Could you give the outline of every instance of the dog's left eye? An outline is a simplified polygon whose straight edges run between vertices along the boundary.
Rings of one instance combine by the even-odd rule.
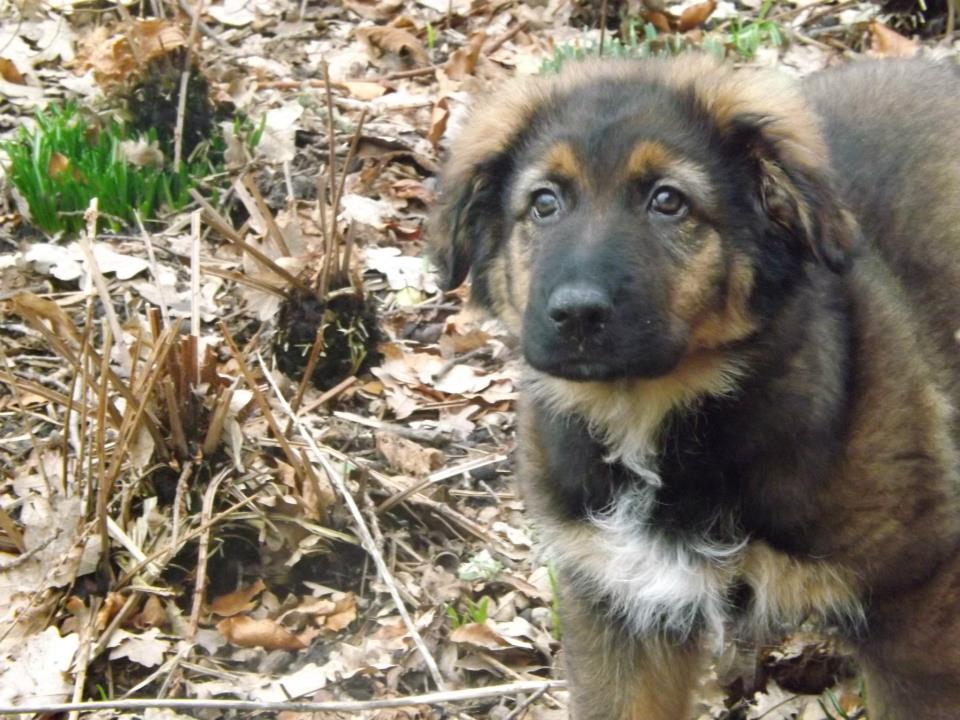
[[[560,201],[558,195],[553,190],[547,189],[542,189],[535,192],[532,197],[531,206],[531,214],[535,220],[544,220],[556,215],[560,211],[561,207]]]
[[[687,201],[685,196],[678,190],[672,187],[666,186],[657,189],[654,193],[650,201],[649,210],[662,215],[671,216],[676,216],[681,214],[687,209]]]

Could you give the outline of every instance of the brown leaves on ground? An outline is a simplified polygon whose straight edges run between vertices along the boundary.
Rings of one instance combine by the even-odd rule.
[[[507,76],[537,73],[559,47],[599,43],[599,23],[576,24],[599,4],[418,0],[300,4],[225,0],[206,5],[191,52],[228,124],[223,175],[202,179],[199,204],[139,227],[87,237],[44,238],[24,228],[14,195],[2,209],[21,224],[0,227],[0,704],[159,693],[169,680],[181,697],[344,700],[411,696],[434,685],[396,603],[399,597],[448,689],[559,677],[556,580],[532,550],[536,539],[510,481],[517,375],[504,329],[464,303],[465,291],[443,294],[422,255],[425,222],[442,153],[472,94]],[[169,65],[178,83],[190,37],[190,22],[175,3],[161,2],[165,18],[138,15],[147,5],[65,12],[55,4],[19,3],[23,15],[0,18],[0,95],[12,129],[50,99],[69,97],[101,112],[121,112],[115,90],[135,83],[149,64]],[[820,706],[854,715],[861,703],[842,652],[807,636],[737,664],[731,675],[706,674],[698,694],[700,717],[816,717]],[[378,316],[371,369],[320,389],[278,373],[273,349],[281,305],[294,289],[308,297],[330,256]],[[876,5],[801,1],[778,3],[767,15],[792,42],[784,47],[761,46],[752,61],[808,73],[866,45],[882,56],[913,56],[919,47],[902,18],[879,13]],[[715,32],[722,38],[759,20],[760,1],[625,2],[609,17],[607,40],[640,15],[680,44]],[[422,705],[367,714],[379,718],[461,717],[528,720],[562,717],[564,695],[555,689],[525,701],[516,694],[445,709]],[[168,162],[149,140],[138,140],[118,149],[131,168]],[[347,498],[354,501],[390,574],[379,576]],[[54,155],[43,171],[55,175],[73,171],[69,157]],[[354,331],[326,312],[320,319],[345,336]],[[255,147],[245,122],[263,131]]]

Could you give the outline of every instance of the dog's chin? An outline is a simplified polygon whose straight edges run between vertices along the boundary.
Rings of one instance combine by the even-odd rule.
[[[653,379],[668,374],[673,367],[673,363],[625,363],[591,357],[559,357],[545,358],[529,353],[525,353],[526,362],[536,370],[554,377],[577,382],[608,382],[627,379]]]
[[[580,382],[601,382],[622,379],[633,376],[627,369],[607,363],[586,361],[578,361],[576,362],[566,362],[539,364],[530,363],[535,369],[554,377]]]

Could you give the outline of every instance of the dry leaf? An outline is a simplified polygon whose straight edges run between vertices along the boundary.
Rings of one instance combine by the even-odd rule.
[[[107,594],[97,613],[95,627],[102,632],[109,624],[118,611],[122,608],[125,602],[125,597],[119,593],[113,592]]]
[[[47,168],[47,174],[53,177],[57,177],[69,171],[71,167],[71,162],[66,156],[58,152],[53,152],[50,157]]]
[[[225,0],[222,4],[211,5],[206,8],[206,12],[215,19],[222,24],[234,27],[242,27],[251,24],[256,18],[256,14],[250,9],[248,0]]]
[[[425,64],[429,61],[426,51],[418,39],[408,31],[396,27],[386,26],[362,27],[356,30],[357,37],[364,43],[373,57],[378,59],[387,56],[395,56],[406,65]]]
[[[134,634],[124,630],[117,630],[111,638],[109,645],[111,649],[109,656],[110,660],[126,658],[147,668],[159,666],[163,661],[164,656],[172,647],[171,641],[160,639],[160,628],[152,628],[140,634]]]
[[[150,595],[147,599],[141,612],[135,616],[131,624],[135,628],[143,630],[162,626],[166,621],[166,612],[163,605],[163,601],[157,595]]]
[[[673,30],[670,18],[665,12],[649,11],[643,14],[645,20],[653,25],[659,33],[671,33]]]
[[[354,98],[365,101],[369,101],[381,96],[386,93],[387,89],[379,83],[362,81],[344,81],[340,83],[350,94]]]
[[[9,59],[4,57],[0,57],[0,77],[8,82],[19,85],[24,85],[25,81],[24,77],[17,67],[15,63]]]
[[[387,432],[377,432],[375,436],[377,449],[387,461],[391,468],[400,473],[417,477],[424,477],[444,464],[445,456],[441,451],[435,448],[426,448],[411,440]]]
[[[705,1],[686,8],[682,13],[678,22],[678,30],[681,32],[686,32],[702,26],[714,11],[717,6],[717,0],[705,0]]]
[[[871,21],[868,26],[871,38],[870,50],[872,54],[884,57],[894,57],[905,58],[914,57],[919,49],[919,45],[913,40],[903,36],[878,21]]]
[[[274,620],[268,619],[255,619],[248,616],[235,616],[224,619],[215,626],[231,644],[241,647],[259,647],[269,650],[299,650],[307,646],[299,639]]]
[[[120,143],[119,150],[124,159],[129,163],[139,167],[159,167],[163,165],[164,157],[157,140],[151,141],[144,137],[133,140],[125,140]]]
[[[97,82],[104,86],[125,81],[137,73],[150,61],[167,55],[186,45],[186,36],[180,26],[167,20],[151,19],[147,20],[136,20],[126,26],[122,32],[111,35],[109,30],[103,27],[96,28],[82,43],[75,64],[81,71],[92,69]]]
[[[72,684],[68,679],[67,672],[79,647],[79,636],[75,633],[60,637],[56,627],[51,626],[42,632],[27,638],[18,649],[15,663],[6,655],[0,656],[3,661],[0,665],[0,704],[11,705],[35,702],[37,698],[42,698],[44,702],[51,703],[65,701],[71,696]]]
[[[367,20],[382,21],[388,20],[396,15],[403,7],[403,0],[387,0],[385,3],[378,0],[345,0],[344,6]]]
[[[427,138],[436,149],[439,142],[446,130],[450,114],[449,104],[447,97],[441,97],[433,106],[431,117],[430,127],[427,133]]]
[[[465,623],[451,632],[450,641],[457,643],[467,643],[491,650],[500,650],[511,647],[509,643],[486,623]]]
[[[492,620],[488,620],[483,623],[467,623],[453,630],[450,635],[450,640],[457,643],[467,643],[491,650],[500,650],[512,648],[532,649],[532,645],[525,641],[517,639],[517,628],[522,628],[525,632],[529,624],[517,625],[515,620],[508,623],[498,623]]]
[[[478,31],[471,34],[467,44],[453,52],[444,67],[447,76],[453,80],[462,80],[474,74],[486,37],[486,32]]]
[[[212,613],[221,616],[229,617],[252,609],[256,604],[252,601],[267,588],[262,579],[258,578],[255,582],[246,587],[237,590],[233,592],[216,597],[211,602],[209,608]]]

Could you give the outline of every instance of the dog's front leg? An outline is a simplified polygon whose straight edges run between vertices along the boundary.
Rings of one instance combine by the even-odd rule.
[[[691,715],[691,695],[702,668],[703,655],[699,641],[673,639],[665,635],[642,638],[635,637],[621,624],[606,615],[567,586],[561,594],[560,608],[566,669],[570,693],[570,712],[572,720],[688,720]]]

